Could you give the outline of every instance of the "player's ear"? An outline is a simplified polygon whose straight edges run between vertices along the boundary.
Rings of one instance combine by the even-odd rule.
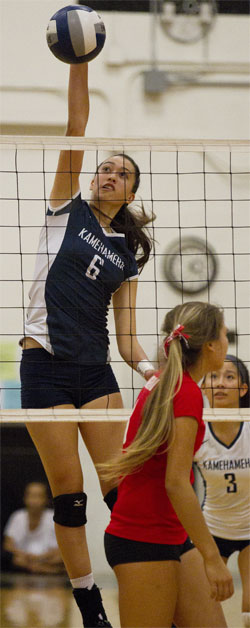
[[[204,352],[207,352],[207,354],[211,354],[210,355],[215,352],[216,348],[215,345],[215,341],[211,340],[213,341],[208,341],[204,343],[203,348]]]
[[[128,204],[134,201],[135,195],[134,193],[130,193],[127,198],[127,200],[126,198]]]
[[[240,385],[239,394],[241,398],[245,396],[247,393],[248,389],[248,385],[245,383],[244,383]]]
[[[90,183],[90,190],[93,190],[94,180],[93,178]]]
[[[212,340],[204,343],[202,347],[202,357],[206,366],[207,372],[214,370],[215,366],[214,360],[215,360],[217,348],[217,341]]]

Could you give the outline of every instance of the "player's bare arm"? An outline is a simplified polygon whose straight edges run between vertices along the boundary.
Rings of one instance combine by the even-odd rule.
[[[211,589],[211,596],[218,601],[222,601],[233,595],[233,581],[230,573],[223,563],[216,545],[208,529],[200,507],[199,502],[190,483],[190,472],[192,464],[194,446],[197,429],[197,422],[195,418],[191,417],[178,417],[175,422],[175,434],[174,441],[168,451],[168,459],[166,475],[166,490],[177,515],[185,529],[195,545],[202,555],[204,560],[207,575]]]
[[[113,296],[113,302],[116,333],[118,348],[121,356],[128,365],[137,370],[138,363],[144,360],[148,362],[148,358],[137,338],[136,331],[136,303],[138,283],[138,279],[124,282],[118,291]],[[155,371],[152,365],[152,369],[149,368],[145,373],[145,379],[149,379]]]
[[[68,120],[66,132],[66,136],[84,136],[89,114],[88,74],[88,64],[70,65],[70,70],[68,92]],[[79,175],[81,170],[84,152],[78,151],[65,150],[60,152],[57,170],[50,198],[50,204],[52,208],[58,207],[72,198],[79,191]]]

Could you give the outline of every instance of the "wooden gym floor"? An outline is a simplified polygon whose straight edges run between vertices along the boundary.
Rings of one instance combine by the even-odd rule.
[[[72,595],[71,588],[64,577],[46,576],[7,575],[3,575],[1,594],[1,628],[14,628],[18,627],[29,628],[82,628],[81,617]],[[228,563],[234,577],[235,593],[231,599],[222,604],[229,628],[241,628],[241,592],[240,581],[237,566],[237,555],[235,554]],[[110,576],[102,575],[96,577],[96,581],[102,588],[102,595],[106,611],[113,628],[120,628],[119,618],[116,583],[111,572]]]

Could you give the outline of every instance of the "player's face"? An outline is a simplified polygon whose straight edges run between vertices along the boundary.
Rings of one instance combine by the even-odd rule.
[[[36,512],[40,512],[46,507],[47,503],[47,495],[45,487],[41,484],[37,483],[33,483],[28,485],[25,491],[24,498],[24,503],[26,507],[29,511]]]
[[[204,384],[202,387],[209,401],[211,407],[218,408],[238,408],[239,406],[240,398],[246,394],[247,390],[247,384],[243,384],[238,372],[237,368],[233,362],[225,361],[221,369],[213,371],[206,376]]]
[[[112,201],[112,206],[114,203],[118,206],[122,206],[125,202],[130,204],[134,199],[134,194],[132,191],[135,180],[135,172],[133,164],[127,159],[120,156],[115,156],[107,159],[99,166],[98,171],[91,183],[92,196],[92,200],[97,201]]]

